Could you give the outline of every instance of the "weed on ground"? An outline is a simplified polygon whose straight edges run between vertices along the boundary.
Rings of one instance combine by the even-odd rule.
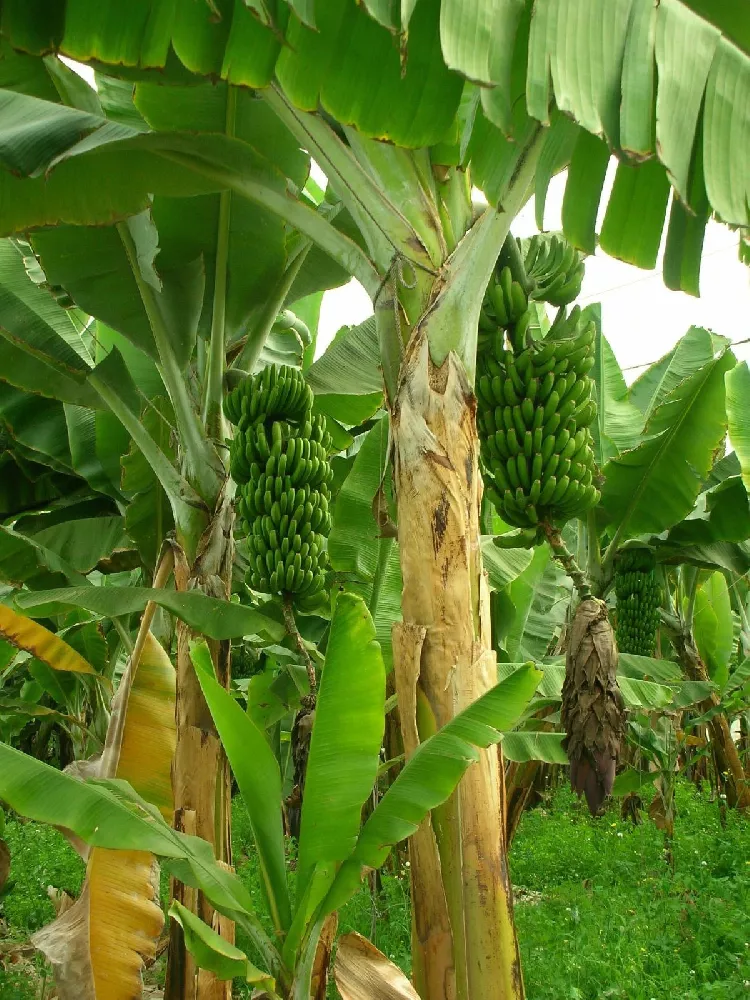
[[[678,815],[673,849],[674,872],[666,859],[663,834],[646,818],[638,827],[621,819],[616,805],[596,821],[566,789],[559,789],[548,801],[525,815],[511,852],[511,871],[516,893],[516,911],[528,1000],[750,1000],[750,823],[729,812],[722,827],[716,803],[689,784],[677,786]],[[0,1000],[37,1000],[50,979],[43,960],[30,954],[13,954],[8,943],[22,941],[55,916],[47,891],[49,885],[75,895],[80,890],[84,864],[58,832],[32,824],[9,820],[5,834],[12,856],[10,880],[0,899]],[[340,913],[339,932],[355,930],[365,935],[406,972],[410,967],[409,873],[407,864],[394,863],[382,875],[379,891],[372,894],[368,882]],[[234,804],[234,844],[236,869],[260,907],[261,890],[247,815],[240,800]],[[147,973],[148,982],[159,985],[163,978],[163,960]],[[169,878],[162,876],[162,898],[166,900]],[[237,997],[250,995],[238,984]],[[238,945],[249,947],[239,934]],[[292,864],[290,888],[295,884]]]

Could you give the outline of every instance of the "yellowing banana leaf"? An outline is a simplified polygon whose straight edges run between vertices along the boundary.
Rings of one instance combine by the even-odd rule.
[[[141,995],[143,959],[155,957],[156,945],[165,922],[158,898],[158,864],[149,852],[112,850],[95,847],[88,851],[86,880],[79,900],[58,919],[35,935],[33,941],[53,965],[60,1000],[128,1000]],[[105,748],[97,770],[98,778],[124,778],[169,821],[172,813],[171,766],[176,740],[174,716],[175,672],[165,651],[149,632],[139,661],[129,666],[115,698]]]
[[[65,642],[56,635],[35,621],[17,613],[7,605],[0,605],[0,634],[19,649],[26,651],[56,670],[90,674],[96,673],[89,663]]]

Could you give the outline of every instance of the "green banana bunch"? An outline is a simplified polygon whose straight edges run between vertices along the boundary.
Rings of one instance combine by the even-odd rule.
[[[574,301],[580,293],[585,267],[582,255],[561,236],[553,233],[536,235],[527,240],[518,241],[526,273],[532,286],[529,298],[546,301],[554,306],[562,307]]]
[[[615,591],[617,599],[617,619],[616,638],[620,652],[650,656],[654,655],[659,617],[658,611],[661,600],[661,590],[656,579],[655,558],[651,550],[644,548],[625,549],[618,556],[615,568]]]
[[[594,382],[587,376],[594,363],[595,326],[584,320],[578,307],[567,314],[563,309],[544,339],[517,338],[518,322],[514,328],[498,328],[480,338],[477,359],[477,420],[487,495],[505,521],[521,530],[535,527],[541,522],[562,522],[581,515],[598,502],[600,495],[594,481],[595,467],[590,426],[597,413],[592,391]],[[492,286],[487,295],[491,300],[496,295]]]
[[[333,474],[328,458],[332,445],[323,415],[312,415],[313,396],[300,370],[284,366],[271,366],[239,383],[224,399],[224,413],[237,430],[230,446],[230,474],[239,487],[239,513],[246,524],[249,565],[246,582],[254,591],[309,597],[323,589],[327,537],[331,529],[330,486]]]
[[[271,365],[259,373],[244,380],[226,395],[224,401],[224,411],[228,420],[243,430],[252,424],[279,416],[288,421],[298,421],[311,411],[313,403],[313,394],[300,370],[291,367]]]
[[[513,343],[523,345],[528,331],[531,314],[529,310],[527,295],[522,285],[513,279],[510,267],[505,266],[494,274],[486,293],[480,313],[479,328],[480,349],[485,346],[486,341],[493,338],[499,328],[508,330]]]

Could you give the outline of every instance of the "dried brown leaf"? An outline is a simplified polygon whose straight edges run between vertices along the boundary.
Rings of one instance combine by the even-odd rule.
[[[356,933],[350,933],[340,938],[334,969],[335,982],[343,1000],[419,1000],[419,996],[405,974],[367,939]]]
[[[585,794],[590,811],[594,816],[598,813],[604,800],[611,792],[624,733],[624,708],[616,680],[618,654],[613,630],[609,621],[606,604],[590,596],[579,603],[571,629],[567,653],[561,717],[566,731],[565,746],[571,765],[571,787],[579,794]]]

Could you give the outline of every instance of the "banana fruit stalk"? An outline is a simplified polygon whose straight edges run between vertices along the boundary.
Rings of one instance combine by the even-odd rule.
[[[655,558],[650,550],[643,548],[626,549],[618,555],[615,567],[615,589],[617,600],[617,641],[620,652],[650,656],[654,654],[659,617],[658,610],[661,599],[661,591],[656,579]]]
[[[509,267],[505,267],[492,279],[482,307],[477,360],[477,421],[487,496],[507,523],[524,530],[543,523],[561,523],[585,513],[599,501],[600,495],[594,481],[596,471],[590,426],[597,413],[593,395],[593,381],[587,376],[594,364],[595,326],[582,319],[580,308],[561,310],[545,338],[535,340],[530,330],[531,314],[527,296],[519,282],[513,281]]]
[[[230,447],[230,474],[239,487],[239,513],[246,524],[249,565],[246,582],[253,591],[309,597],[323,589],[325,581],[326,540],[331,528],[330,489],[333,474],[328,458],[332,444],[323,415],[312,415],[313,395],[300,370],[285,366],[270,366],[243,381],[224,397],[224,413],[237,428]]]

